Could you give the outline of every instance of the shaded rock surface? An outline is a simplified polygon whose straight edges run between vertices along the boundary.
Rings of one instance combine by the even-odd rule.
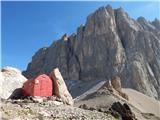
[[[119,102],[123,105],[125,103],[128,105],[133,113],[138,120],[158,120],[160,119],[159,108],[160,103],[159,101],[145,95],[135,90],[131,89],[122,89],[123,92],[127,93],[129,100],[127,100],[123,98],[119,95],[114,93],[107,89],[99,89],[98,91],[91,93],[84,97],[83,97],[77,101],[75,101],[75,106],[85,109],[94,110],[98,110],[98,111],[107,113],[107,112],[111,107],[114,103]],[[116,106],[115,109],[120,109],[117,111],[111,111],[116,118],[120,118],[122,116],[117,112],[125,109],[121,109],[120,107]],[[133,116],[134,119],[134,115]]]
[[[112,9],[112,7],[108,5],[108,6],[100,8],[93,13],[88,16],[85,25],[78,26],[77,32],[67,37],[64,35],[60,40],[52,42],[51,46],[46,48],[42,48],[36,52],[36,54],[32,57],[32,61],[28,65],[27,70],[22,73],[28,78],[30,78],[41,73],[50,73],[52,69],[58,67],[60,70],[65,80],[92,80],[105,79],[109,80],[115,76],[120,76],[123,87],[127,87],[135,89],[143,93],[156,98],[160,99],[160,32],[159,25],[160,27],[160,22],[157,18],[152,22],[145,20],[145,18],[141,17],[136,20],[130,18],[128,14],[121,8],[117,9]]]
[[[21,96],[21,89],[23,85],[23,83],[27,80],[21,73],[18,69],[10,67],[4,67],[6,68],[2,68],[0,74],[0,98],[6,99],[11,98],[16,98]]]
[[[110,109],[110,111],[114,113],[115,110],[117,112],[121,115],[122,119],[123,120],[137,120],[137,117],[136,119],[135,115],[131,110],[129,106],[125,103],[123,105],[119,102],[114,102],[116,103],[113,103]]]

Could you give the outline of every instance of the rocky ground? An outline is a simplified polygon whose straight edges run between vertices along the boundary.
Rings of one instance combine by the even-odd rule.
[[[1,120],[117,120],[109,113],[100,112],[95,109],[96,110],[91,110],[75,107],[73,107],[73,101],[72,97],[68,91],[67,87],[58,69],[53,70],[51,77],[53,77],[54,81],[54,95],[50,97],[27,97],[22,95],[22,90],[17,92],[15,90],[20,87],[21,89],[23,81],[19,86],[18,82],[22,80],[21,78],[23,77],[20,72],[17,72],[17,69],[14,69],[10,67],[8,67],[1,70],[2,74],[0,77],[1,77],[2,85],[5,81],[12,85],[10,86],[9,87],[7,83],[0,87],[4,90],[0,92],[1,104],[0,109],[1,113],[1,117],[0,115]]]
[[[30,97],[18,96],[21,98],[13,97],[6,100],[5,97],[2,98],[3,95],[9,96],[3,93],[1,96],[1,104],[0,108],[1,114],[1,119],[4,120],[160,120],[160,102],[157,100],[132,89],[122,88],[120,80],[118,77],[114,79],[107,81],[102,80],[96,81],[78,81],[76,80],[64,81],[62,77],[59,72],[53,71],[53,76],[55,80],[54,83],[57,92],[53,93],[57,94],[50,97]],[[8,80],[8,83],[13,82],[13,79],[7,79],[14,75],[15,81],[17,75],[9,70],[2,71],[8,73],[4,80]],[[9,91],[13,95],[17,95],[12,93],[17,88],[13,84],[13,88],[9,90],[4,87],[3,91]],[[74,105],[72,97],[73,95],[74,101]],[[66,86],[65,84],[66,81]]]
[[[115,102],[119,102],[123,104],[126,103],[128,104],[135,117],[133,120],[160,120],[160,117],[158,117],[158,111],[155,110],[158,110],[160,104],[157,101],[157,103],[153,105],[153,102],[151,101],[147,103],[145,103],[145,101],[139,101],[136,98],[133,105],[130,95],[129,96],[129,100],[127,100],[118,95],[119,94],[112,93],[109,91],[105,89],[101,89],[96,92],[90,94],[86,96],[86,97],[79,100],[75,102],[75,106],[79,106],[86,105],[88,109],[89,108],[96,109],[104,112],[108,111]],[[120,110],[122,109],[118,107],[117,106],[118,111],[122,112],[124,112]],[[149,97],[145,96],[147,102]],[[142,108],[146,108],[144,113],[144,111],[143,110],[142,112]],[[145,111],[151,111],[152,111],[152,113],[148,112]],[[142,98],[139,96],[136,96],[141,98],[138,99],[141,99]],[[132,120],[133,119],[127,119],[128,120]],[[139,106],[135,105],[138,104],[139,104]],[[123,119],[123,120],[127,120],[126,119]],[[149,105],[150,107],[150,108],[148,107]],[[151,109],[153,110],[150,110]]]
[[[140,110],[140,106],[136,106],[136,104],[132,104],[132,100],[130,96],[129,97],[129,101],[114,93],[104,88],[92,93],[91,93],[85,96],[87,97],[82,96],[82,99],[75,100],[74,106],[70,106],[66,105],[59,101],[62,101],[56,97],[51,97],[45,98],[44,96],[43,100],[40,98],[31,98],[15,100],[2,100],[1,103],[1,108],[0,108],[2,120],[160,120],[160,117],[152,113],[142,112],[142,110]],[[144,110],[148,111],[147,105],[143,103],[142,108],[147,108]],[[134,103],[137,103],[142,104],[140,100]],[[129,106],[129,109],[123,105],[126,104]],[[149,105],[150,105],[154,104],[150,101]],[[154,110],[151,111],[157,110],[152,108],[153,106],[149,107]],[[127,117],[122,119],[122,116]],[[149,99],[146,96],[145,99]],[[159,108],[157,107],[159,106],[154,106],[155,107]],[[129,116],[129,119],[126,118]]]
[[[124,94],[120,94],[116,91],[118,90],[117,88],[121,87],[120,83],[118,82],[113,86],[112,85],[113,82],[111,80],[111,84],[107,83],[106,85],[106,81],[101,80],[93,81],[84,81],[83,82],[79,81],[66,81],[67,85],[71,87],[68,87],[71,93],[75,98],[74,97],[75,102],[75,106],[79,107],[80,106],[85,104],[89,108],[94,108],[98,110],[100,109],[103,111],[105,111],[109,109],[113,103],[119,101],[123,104],[123,103],[127,103],[131,108],[131,109],[136,116],[139,120],[159,120],[160,118],[160,102],[157,100],[153,98],[147,96],[135,90],[126,88],[120,88],[121,93],[127,94],[126,95],[126,100],[123,95]],[[112,90],[112,92],[107,89],[101,89],[107,87],[108,87],[114,90]],[[117,83],[119,84],[117,87]],[[113,87],[115,88],[113,89],[112,87]],[[78,94],[81,93],[81,95]]]
[[[24,102],[20,101],[5,101],[1,102],[1,109],[0,107],[1,115],[1,120],[116,120],[111,114],[107,113],[99,112],[95,110],[94,111],[81,109],[81,108],[64,105],[57,105],[52,101],[50,101],[39,103],[30,102],[30,103],[23,101]]]

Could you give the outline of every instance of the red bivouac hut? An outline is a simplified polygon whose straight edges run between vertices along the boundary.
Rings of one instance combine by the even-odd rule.
[[[43,75],[40,75],[27,81],[23,84],[23,96],[52,96],[53,82],[51,78],[45,74],[41,74]]]

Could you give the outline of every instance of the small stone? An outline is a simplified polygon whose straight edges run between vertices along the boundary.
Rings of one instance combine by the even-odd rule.
[[[38,96],[34,96],[32,99],[34,102],[41,103],[43,102],[43,98]]]
[[[63,105],[63,102],[56,101],[52,101],[52,103],[58,106],[61,105]]]
[[[78,107],[84,109],[88,110],[89,109],[87,105],[85,104],[81,105]]]

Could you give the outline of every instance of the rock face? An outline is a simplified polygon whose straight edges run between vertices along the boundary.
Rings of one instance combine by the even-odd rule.
[[[150,96],[160,99],[160,28],[160,22],[157,18],[154,22],[149,22],[142,17],[141,17],[136,20],[130,18],[128,14],[121,8],[113,10],[112,7],[108,5],[108,6],[100,8],[93,13],[88,16],[85,25],[78,26],[77,32],[66,38],[66,35],[59,40],[58,41],[54,41],[52,45],[46,48],[41,48],[33,57],[31,63],[28,64],[28,69],[22,73],[27,77],[30,78],[41,73],[50,73],[54,68],[58,67],[60,70],[65,80],[90,80],[105,79],[109,80],[115,76],[119,76],[121,79],[122,86],[132,88]]]
[[[62,99],[62,100],[65,104],[72,105],[73,105],[73,100],[71,95],[68,90],[64,81],[58,68],[57,68],[53,70],[50,75],[54,82],[54,94],[61,99]]]
[[[23,83],[27,80],[21,73],[18,69],[10,67],[4,67],[6,68],[2,68],[0,74],[0,98],[6,99],[10,98],[14,98],[19,97],[19,96],[21,93],[21,89],[23,85]]]

